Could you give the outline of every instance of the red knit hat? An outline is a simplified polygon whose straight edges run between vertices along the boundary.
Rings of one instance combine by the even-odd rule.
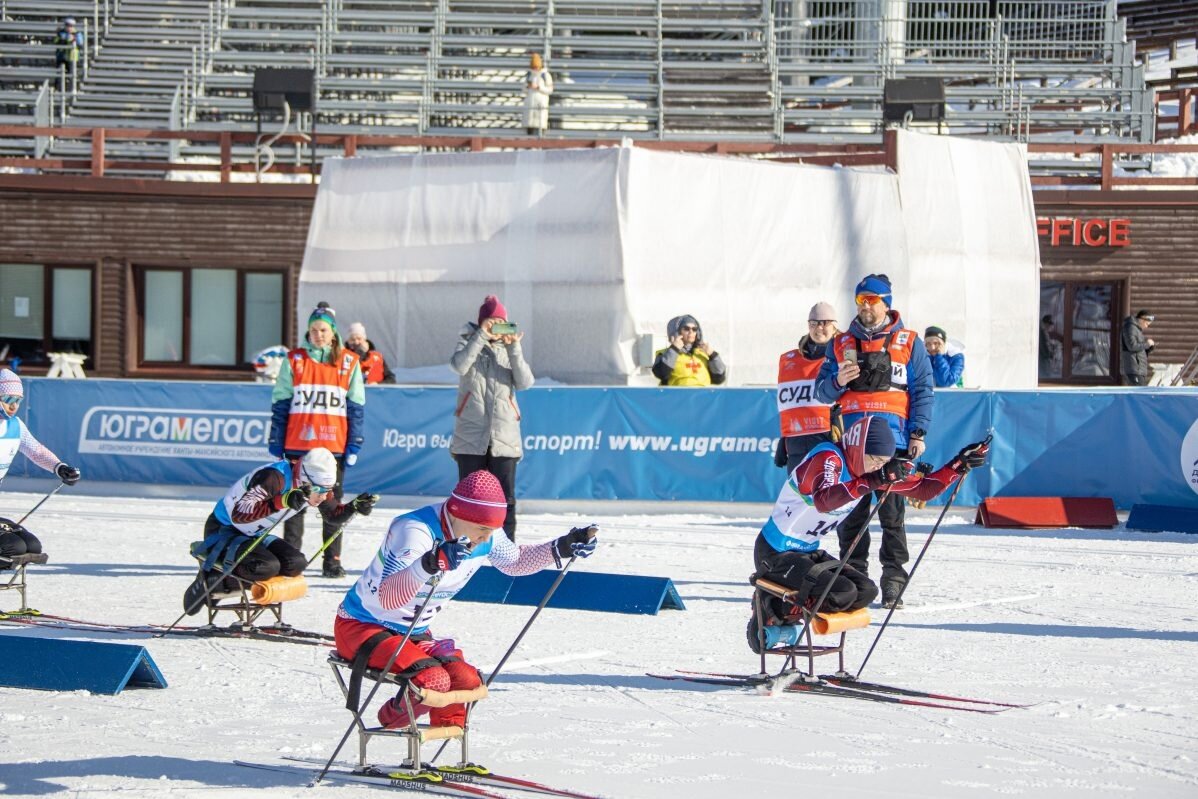
[[[494,529],[501,527],[505,521],[507,510],[506,498],[502,486],[494,475],[484,470],[478,470],[468,475],[459,482],[447,501],[447,510],[453,516],[464,521],[487,526]]]
[[[479,310],[478,324],[488,318],[496,318],[507,321],[507,312],[505,307],[495,295],[487,295]]]

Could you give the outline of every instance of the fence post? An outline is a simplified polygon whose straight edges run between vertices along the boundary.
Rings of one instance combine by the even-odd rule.
[[[1101,148],[1101,189],[1105,191],[1113,189],[1113,159],[1114,155],[1113,146],[1108,144],[1103,144]]]
[[[91,176],[99,178],[105,175],[105,137],[106,132],[104,128],[93,128],[91,132]]]
[[[220,183],[227,183],[231,181],[232,163],[231,148],[232,144],[231,137],[231,132],[226,130],[220,132]]]

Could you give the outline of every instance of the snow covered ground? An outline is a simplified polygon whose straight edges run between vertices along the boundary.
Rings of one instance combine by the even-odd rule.
[[[972,509],[951,510],[900,610],[863,676],[880,682],[1037,705],[992,716],[790,694],[763,697],[750,690],[664,682],[645,675],[679,668],[749,673],[756,665],[744,642],[752,543],[764,506],[727,506],[720,512],[644,512],[644,505],[605,504],[583,517],[564,512],[565,506],[527,503],[520,530],[522,541],[549,538],[581,520],[600,522],[602,546],[580,569],[670,576],[688,607],[651,617],[550,610],[543,613],[475,716],[471,754],[494,769],[613,798],[791,796],[993,797],[1198,796],[1198,712],[1193,665],[1198,657],[1198,538],[1101,530],[994,532],[972,526]],[[320,648],[261,641],[87,635],[0,624],[0,634],[107,638],[145,644],[171,684],[168,690],[130,690],[115,696],[0,689],[0,791],[5,797],[64,796],[345,797],[383,793],[369,787],[328,784],[309,790],[301,777],[237,767],[232,759],[279,763],[281,756],[327,757],[350,720]],[[29,520],[51,556],[49,565],[31,570],[31,604],[47,612],[107,622],[168,623],[181,612],[181,594],[195,572],[187,550],[212,503],[61,494]],[[456,638],[473,662],[486,669],[498,660],[532,609],[457,602],[438,618],[433,631]],[[327,581],[310,572],[310,594],[287,608],[287,620],[299,627],[330,632],[335,607],[351,580]],[[371,556],[394,509],[351,523],[344,560],[353,572]],[[0,514],[18,518],[40,495],[4,491]],[[913,555],[936,518],[931,508],[909,514]],[[872,638],[872,630],[851,634],[849,664],[855,668]],[[371,759],[394,762],[402,757],[397,743],[375,742]],[[0,594],[0,609],[14,608],[15,594]]]

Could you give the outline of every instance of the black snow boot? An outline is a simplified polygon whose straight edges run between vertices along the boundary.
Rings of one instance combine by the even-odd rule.
[[[905,605],[900,597],[906,584],[895,580],[889,580],[882,583],[882,607],[888,609],[902,609]]]
[[[322,577],[327,578],[339,579],[347,576],[346,572],[342,566],[339,559],[333,559],[323,561]]]
[[[184,609],[187,615],[194,615],[207,604],[212,604],[211,591],[217,589],[221,581],[219,577],[206,577],[205,572],[200,570],[193,582],[186,590],[184,597]],[[206,597],[206,588],[208,592]]]
[[[759,628],[755,616],[750,618],[747,628],[746,633],[749,648],[756,654],[761,654],[761,644],[758,632]]]

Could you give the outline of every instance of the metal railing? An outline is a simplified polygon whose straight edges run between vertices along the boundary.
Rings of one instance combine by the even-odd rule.
[[[330,104],[321,126],[346,123],[366,132],[400,124],[421,134],[466,129],[520,129],[523,63],[531,49],[546,52],[559,89],[549,113],[557,135],[584,137],[600,131],[658,138],[710,137],[715,131],[732,138],[802,141],[820,137],[860,142],[881,133],[882,86],[890,78],[939,76],[950,86],[946,130],[1020,140],[1053,134],[1103,140],[1152,140],[1154,107],[1111,0],[1061,2],[881,0],[872,3],[811,0],[800,18],[791,0],[762,0],[758,3],[690,3],[659,0],[544,0],[526,5],[463,6],[438,0],[424,13],[346,8],[343,0],[331,0],[288,19],[226,0],[212,0],[179,85],[179,108],[170,110],[179,127],[247,127],[253,120],[247,73],[257,64],[310,64],[317,72],[318,94]],[[270,32],[273,24],[285,44],[273,50],[245,32]],[[1063,84],[1078,76],[1093,84],[1077,90]]]
[[[0,166],[54,173],[80,173],[102,178],[117,170],[147,176],[162,175],[178,171],[211,172],[222,183],[232,182],[234,174],[255,173],[254,132],[0,125],[0,140],[51,137],[80,143],[89,157],[0,157]],[[1116,144],[1106,145],[1031,143],[1029,147],[1032,185],[1037,188],[1097,187],[1104,190],[1145,187],[1198,189],[1198,177],[1156,175],[1142,169],[1134,174],[1117,168],[1123,163],[1145,162],[1165,155],[1198,154],[1198,145]],[[280,136],[280,144],[316,147],[322,156],[389,154],[398,152],[507,150],[618,146],[621,139],[607,138],[569,140],[529,137],[435,136],[402,136],[323,133],[311,138],[299,133]],[[894,138],[887,133],[869,144],[745,142],[701,140],[691,141],[634,140],[632,145],[655,149],[745,156],[787,162],[852,165],[882,165],[894,168]],[[109,157],[108,148],[120,142],[168,142],[183,155],[168,162]],[[274,165],[274,173],[312,176],[313,167],[297,157],[295,163]],[[1052,158],[1067,155],[1069,168],[1049,167]],[[317,160],[314,173],[319,174],[321,164]]]

